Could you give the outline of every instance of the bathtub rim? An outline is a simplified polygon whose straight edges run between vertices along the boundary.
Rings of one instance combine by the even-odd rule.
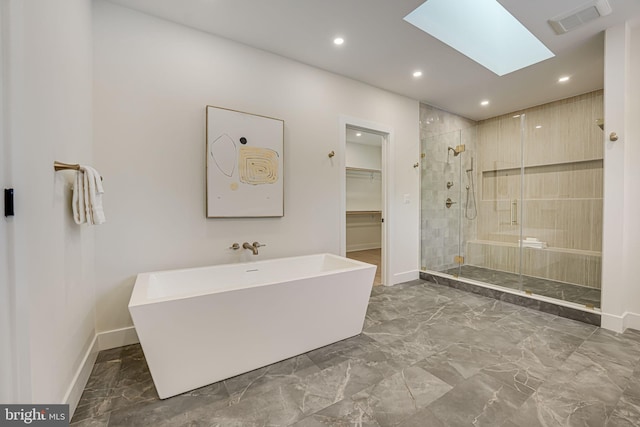
[[[372,268],[378,269],[376,265],[326,252],[313,254],[288,257],[273,258],[269,259],[236,263],[215,264],[206,266],[161,270],[139,273],[136,278],[128,305],[129,310],[134,307],[200,297],[213,294],[220,294],[230,292],[237,292],[242,290],[273,285],[299,280],[328,276],[348,271],[354,271]],[[254,266],[271,262],[277,260],[295,260],[316,257],[321,257],[319,256],[336,258],[342,260],[347,260],[354,266],[329,270],[313,274],[302,274],[283,281],[274,281],[270,280],[237,288],[218,290],[213,290],[209,289],[202,291],[192,292],[182,295],[167,296],[150,299],[147,295],[147,291],[150,284],[151,277],[155,274],[189,272],[229,266],[231,267]]]

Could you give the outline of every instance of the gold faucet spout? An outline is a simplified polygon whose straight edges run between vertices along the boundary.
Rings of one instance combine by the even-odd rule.
[[[258,255],[258,246],[253,244],[247,243],[249,242],[244,242],[242,246],[245,249],[251,250],[253,254],[254,255]]]

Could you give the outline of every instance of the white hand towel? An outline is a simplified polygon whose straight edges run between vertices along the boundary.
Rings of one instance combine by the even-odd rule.
[[[86,222],[85,206],[84,187],[84,174],[81,170],[77,170],[73,190],[72,205],[74,220],[77,224],[81,224]]]
[[[73,190],[72,206],[73,210],[74,220],[77,224],[87,223],[91,225],[105,223],[106,221],[102,205],[102,195],[104,192],[100,175],[93,167],[80,165],[80,169],[77,173]]]
[[[102,224],[106,222],[102,204],[102,195],[104,191],[101,180],[100,174],[93,168],[89,166],[81,166],[81,170],[84,174],[85,193],[86,197],[85,201],[87,221],[90,224]]]

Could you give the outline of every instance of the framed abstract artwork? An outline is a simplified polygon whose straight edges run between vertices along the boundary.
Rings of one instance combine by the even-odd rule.
[[[206,106],[206,144],[207,168],[206,205],[207,217],[215,218],[236,217],[284,217],[283,171],[284,125],[283,120],[212,106]]]

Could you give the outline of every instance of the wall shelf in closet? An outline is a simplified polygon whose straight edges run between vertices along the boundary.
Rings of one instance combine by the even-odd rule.
[[[379,210],[350,210],[346,211],[347,216],[348,215],[371,215],[379,214],[383,213]]]
[[[357,172],[376,173],[381,173],[381,169],[373,169],[365,168],[351,167],[347,166],[346,169],[347,172]]]

